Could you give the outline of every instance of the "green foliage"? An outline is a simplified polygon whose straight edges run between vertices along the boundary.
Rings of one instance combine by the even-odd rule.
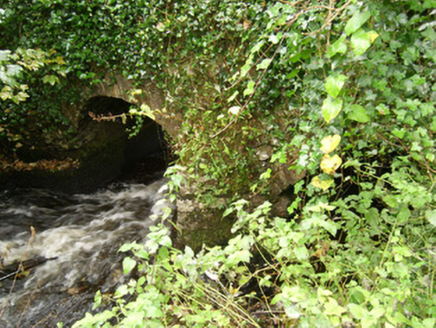
[[[35,80],[41,79],[43,84],[48,84],[52,87],[56,84],[60,84],[59,76],[65,77],[67,72],[64,60],[61,56],[55,57],[55,51],[47,52],[40,50],[18,48],[13,52],[9,50],[0,50],[0,97],[2,101],[2,115],[0,119],[0,140],[2,140],[2,152],[6,151],[5,146],[15,149],[19,148],[30,139],[37,139],[33,134],[39,127],[48,128],[57,122],[68,123],[56,109],[46,110],[46,108],[37,108],[34,99],[27,100],[34,97],[39,99],[39,95],[35,95],[37,88],[34,84]],[[39,122],[35,124],[35,119]]]
[[[1,21],[11,32],[4,41],[19,47],[53,49],[63,56],[71,75],[91,85],[98,82],[106,70],[118,71],[137,82],[152,80],[166,93],[166,108],[160,114],[145,106],[133,114],[152,118],[176,109],[184,118],[176,142],[180,162],[169,171],[171,198],[186,185],[195,185],[198,199],[216,207],[218,196],[231,200],[224,213],[235,216],[234,237],[227,246],[205,249],[195,256],[189,247],[183,252],[172,247],[165,227],[153,228],[146,245],[131,244],[121,249],[135,254],[124,259],[124,273],[138,275],[112,295],[113,309],[92,316],[88,315],[76,326],[93,327],[116,325],[121,327],[148,326],[292,326],[431,327],[435,325],[435,199],[434,184],[435,164],[436,34],[434,30],[435,1],[297,1],[293,2],[223,1],[73,1],[43,0],[10,2]],[[276,177],[290,169],[307,176],[294,185],[287,217],[279,218],[272,214],[277,200]],[[53,73],[40,78],[47,90],[58,85]],[[35,16],[31,23],[23,21],[28,12]],[[258,208],[259,197],[269,200]],[[13,79],[19,72],[12,67],[10,71]],[[255,293],[245,287],[254,283]],[[261,156],[263,147],[270,151]]]

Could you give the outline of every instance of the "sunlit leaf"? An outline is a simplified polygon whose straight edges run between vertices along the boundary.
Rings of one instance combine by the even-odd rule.
[[[17,96],[18,101],[24,101],[30,96],[26,93],[21,91],[17,94],[16,98]]]
[[[123,261],[123,269],[124,275],[126,275],[131,272],[136,265],[136,261],[129,257],[125,257]]]
[[[279,41],[278,37],[274,34],[273,34],[269,36],[268,41],[274,44],[277,44]]]
[[[404,129],[398,130],[400,129],[393,129],[391,132],[392,134],[401,139],[403,139],[406,133],[406,130]]]
[[[58,64],[62,65],[66,64],[66,63],[62,57],[58,56],[59,57],[55,57],[57,58],[55,59]]]
[[[369,38],[371,43],[373,43],[379,36],[379,34],[374,31],[370,31],[368,32],[367,33],[367,34]]]
[[[348,78],[344,75],[340,74],[341,75],[333,76],[329,76],[326,80],[325,87],[327,92],[331,97],[336,98],[339,94],[345,82]]]
[[[356,31],[368,20],[371,15],[372,14],[368,11],[364,12],[356,12],[353,16],[347,23],[344,30],[347,35],[350,35]]]
[[[264,59],[261,63],[257,65],[257,69],[266,69],[270,64],[272,60],[273,59],[268,58],[266,59]]]
[[[234,114],[232,115],[237,115],[239,112],[241,108],[240,106],[234,106],[228,109],[229,113]]]
[[[250,53],[254,53],[259,51],[265,43],[265,40],[262,40],[258,42],[250,51]]]
[[[333,315],[339,317],[343,314],[342,313],[346,312],[346,309],[338,304],[338,302],[334,299],[330,297],[328,298],[328,302],[324,304],[325,309],[324,310],[324,314],[329,315]]]
[[[326,54],[329,59],[338,53],[344,54],[347,50],[347,46],[345,42],[346,37],[347,36],[343,35],[336,41],[330,45],[328,49]]]
[[[362,29],[358,29],[351,37],[351,44],[354,52],[356,56],[360,56],[370,47],[372,43],[378,36],[378,35],[375,31],[366,32]]]
[[[341,140],[341,136],[337,134],[333,136],[327,136],[321,141],[322,147],[320,148],[323,153],[329,153],[335,150],[336,148],[339,144]]]
[[[337,155],[332,156],[332,158],[329,154],[325,154],[322,159],[320,166],[322,170],[326,173],[330,175],[334,174],[337,169],[339,168],[342,163],[342,159]]]
[[[271,170],[269,167],[266,172],[264,172],[260,175],[259,179],[263,180],[267,180],[270,179],[271,175]]]
[[[342,109],[342,106],[343,102],[341,98],[337,98],[335,99],[329,96],[323,101],[322,112],[323,116],[326,122],[328,123],[338,115]]]
[[[12,65],[7,65],[7,74],[12,77],[18,76],[24,68],[19,65],[11,64]]]
[[[230,102],[234,100],[239,93],[239,91],[235,91],[232,95],[232,96],[227,99],[227,102]]]
[[[430,224],[431,224],[436,227],[436,210],[431,210],[433,211],[427,211],[425,214],[426,218]]]
[[[307,249],[307,248],[303,245],[294,248],[294,253],[297,259],[299,260],[303,260],[308,258],[309,257],[309,253]]]
[[[251,68],[253,61],[253,54],[251,54],[244,65],[241,69],[240,77],[242,78],[243,77],[248,73]]]
[[[6,61],[8,58],[11,52],[10,50],[0,50],[0,62],[2,61]]]
[[[250,95],[254,93],[254,89],[255,83],[252,81],[251,80],[248,84],[247,88],[245,89],[243,95],[244,93],[244,96]]]
[[[0,81],[7,85],[12,85],[16,84],[16,81],[13,79],[7,74],[3,71],[0,70]]]

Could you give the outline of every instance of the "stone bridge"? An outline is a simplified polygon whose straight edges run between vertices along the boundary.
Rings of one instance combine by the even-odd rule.
[[[36,170],[11,173],[8,177],[0,176],[0,184],[4,185],[11,181],[17,186],[32,187],[41,187],[60,190],[66,192],[91,192],[124,175],[146,183],[158,178],[165,170],[169,162],[166,140],[164,136],[177,139],[183,116],[176,108],[165,108],[165,94],[151,82],[137,86],[131,81],[120,75],[109,76],[100,83],[83,90],[83,102],[62,107],[64,114],[70,119],[74,135],[69,142],[53,143],[58,148],[50,152],[58,158],[72,158],[80,163],[79,168],[71,168],[59,171]],[[180,191],[177,201],[177,224],[179,229],[174,239],[177,246],[189,245],[195,250],[199,250],[202,244],[214,245],[223,244],[228,240],[233,221],[230,217],[223,218],[217,209],[203,207],[195,201],[195,185]],[[143,126],[134,137],[130,138],[127,129],[135,127],[134,121],[128,113],[133,106],[137,108],[145,107],[152,112],[154,120],[144,116]],[[282,168],[278,168],[275,182],[278,195],[298,179],[294,172],[288,170],[285,164]],[[284,202],[282,207],[285,212],[289,199],[279,199],[278,202]],[[270,150],[257,151],[262,157]],[[89,113],[101,120],[93,119]],[[139,176],[128,176],[135,173]]]

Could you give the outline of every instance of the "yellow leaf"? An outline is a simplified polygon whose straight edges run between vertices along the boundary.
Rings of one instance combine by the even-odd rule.
[[[334,174],[337,169],[339,168],[342,163],[341,159],[338,155],[334,155],[332,158],[329,154],[325,154],[322,159],[320,166],[322,170],[326,173],[330,175]]]
[[[371,42],[371,43],[374,42],[375,38],[376,40],[379,35],[374,31],[371,31],[366,34],[368,35]]]
[[[330,178],[326,180],[322,180],[317,176],[312,179],[311,184],[317,188],[319,188],[325,191],[326,190],[333,184],[334,180],[331,178]]]
[[[337,134],[333,136],[327,136],[321,141],[322,147],[320,148],[322,152],[327,154],[331,152],[336,149],[336,148],[339,144],[341,140],[341,136]]]
[[[67,64],[66,63],[62,57],[58,56],[57,58],[56,56],[56,62],[61,65]]]

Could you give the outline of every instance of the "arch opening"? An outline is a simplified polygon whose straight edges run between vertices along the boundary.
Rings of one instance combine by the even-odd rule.
[[[120,181],[131,181],[143,183],[149,183],[162,177],[171,159],[168,137],[161,125],[147,117],[132,118],[128,113],[133,106],[135,105],[119,98],[104,96],[96,96],[88,99],[84,107],[85,115],[79,129],[86,131],[88,125],[95,126],[97,130],[103,130],[112,131],[110,135],[117,135],[114,141],[118,146],[123,148],[121,153],[119,149],[107,149],[107,151],[119,153],[118,157],[123,157],[117,159],[114,164],[118,167],[118,171],[115,175],[113,180]],[[112,136],[109,136],[108,144],[112,143]]]

